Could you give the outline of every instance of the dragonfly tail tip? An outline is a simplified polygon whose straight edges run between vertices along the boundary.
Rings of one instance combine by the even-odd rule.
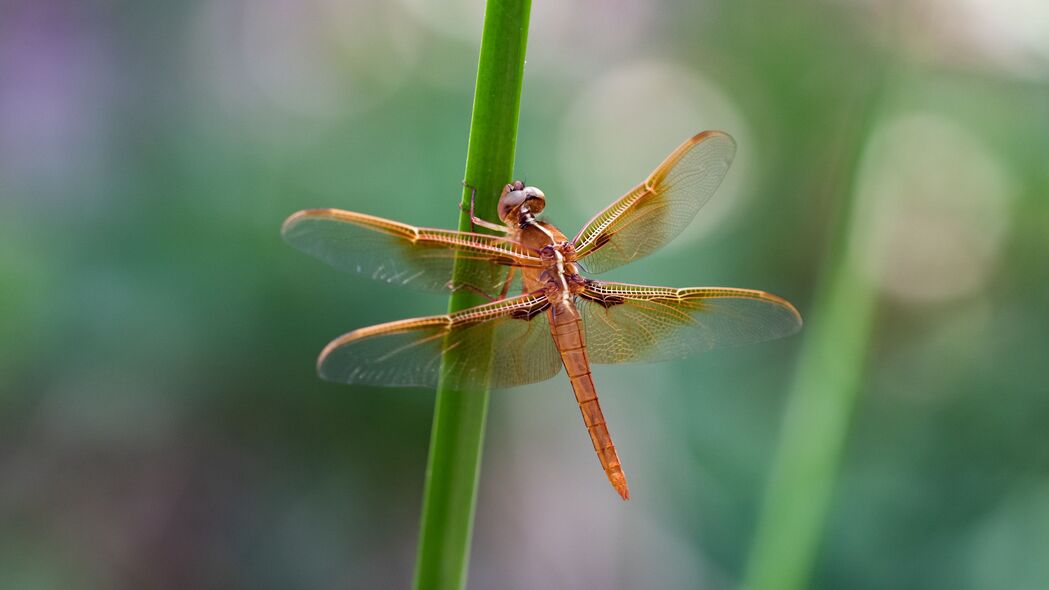
[[[631,499],[625,476],[621,473],[615,473],[610,475],[610,480],[614,488],[624,501]]]

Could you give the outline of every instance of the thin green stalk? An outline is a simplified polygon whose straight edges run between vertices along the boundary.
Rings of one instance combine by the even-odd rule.
[[[854,120],[859,121],[856,155],[843,187],[847,195],[831,250],[835,254],[829,259],[811,314],[787,405],[742,588],[746,590],[799,590],[809,587],[809,580],[817,555],[855,400],[861,385],[875,305],[875,291],[862,271],[870,246],[869,223],[871,202],[857,190],[857,170],[862,154],[858,146],[866,140],[877,98],[868,98],[867,111]]]
[[[442,379],[437,391],[426,477],[414,586],[415,590],[448,589],[458,590],[465,587],[481,454],[489,394],[487,390],[467,391],[449,388]],[[462,206],[469,210],[472,189],[476,189],[476,214],[484,219],[495,220],[497,202],[502,186],[512,179],[531,0],[487,0],[470,131]],[[453,312],[484,302],[478,294],[459,289],[450,298],[449,311]],[[443,358],[444,367],[467,361],[481,367],[490,365],[490,358],[461,358],[460,350],[452,349]],[[457,260],[455,276],[464,276],[470,260]],[[459,230],[471,230],[469,215],[464,211],[459,220]]]

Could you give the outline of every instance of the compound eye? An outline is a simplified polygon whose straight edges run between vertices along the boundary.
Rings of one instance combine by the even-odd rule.
[[[498,205],[498,216],[505,221],[516,222],[516,219],[507,219],[519,208],[527,203],[528,211],[534,214],[542,211],[545,206],[545,196],[542,191],[535,187],[527,187],[519,180],[505,186]]]
[[[520,207],[526,199],[522,190],[511,190],[502,196],[498,204],[498,214],[500,218],[505,221],[512,214],[514,210]]]
[[[535,213],[541,212],[545,207],[545,196],[543,192],[536,187],[525,187],[522,191],[526,196],[525,202],[526,202],[530,212]]]

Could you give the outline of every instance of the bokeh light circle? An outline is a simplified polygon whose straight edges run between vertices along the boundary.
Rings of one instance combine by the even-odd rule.
[[[869,224],[872,242],[867,258],[866,270],[872,281],[888,294],[901,300],[930,302],[963,296],[977,291],[985,282],[995,263],[1008,226],[1008,207],[1014,192],[1011,179],[997,156],[973,133],[947,117],[934,113],[913,113],[895,116],[879,126],[874,132],[862,165],[858,189],[870,216],[858,223]]]
[[[723,220],[741,205],[742,188],[756,152],[750,145],[751,134],[742,113],[724,91],[712,81],[683,66],[663,61],[642,61],[625,65],[610,72],[577,97],[565,114],[558,146],[563,184],[572,192],[565,202],[574,205],[577,213],[586,218],[600,210],[640,182],[680,143],[697,132],[709,129],[727,131],[740,145],[733,166],[717,194],[688,229],[668,247],[682,248]]]

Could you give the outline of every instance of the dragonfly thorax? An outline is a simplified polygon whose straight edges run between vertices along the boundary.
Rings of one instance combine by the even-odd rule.
[[[544,246],[539,251],[540,256],[546,268],[545,276],[548,281],[555,283],[558,288],[566,292],[575,292],[569,286],[576,283],[582,283],[583,279],[578,273],[574,260],[575,251],[571,242],[565,241]]]
[[[572,243],[568,241],[560,241],[562,242],[548,244],[539,249],[540,258],[548,265],[561,261],[565,263],[570,263],[575,260],[575,249]]]

